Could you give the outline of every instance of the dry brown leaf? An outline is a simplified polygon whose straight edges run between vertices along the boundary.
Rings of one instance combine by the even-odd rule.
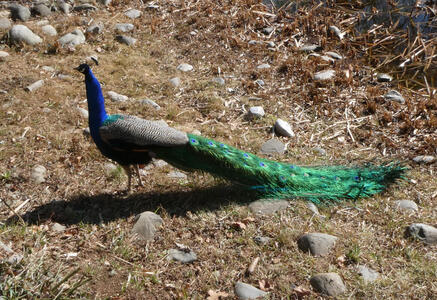
[[[311,290],[305,288],[301,286],[296,286],[298,287],[293,288],[293,292],[299,297],[301,297],[306,296],[311,294]]]
[[[232,228],[236,229],[237,230],[244,230],[246,229],[246,225],[242,222],[237,222],[239,221],[235,222],[234,222],[231,224]]]
[[[230,296],[228,293],[219,291],[209,290],[207,300],[218,300],[226,298]]]

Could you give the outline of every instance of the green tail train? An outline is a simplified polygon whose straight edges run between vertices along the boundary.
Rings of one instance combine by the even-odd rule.
[[[249,186],[261,193],[263,197],[280,198],[303,198],[318,204],[336,202],[346,199],[354,199],[371,196],[384,190],[398,179],[405,178],[404,174],[407,168],[397,163],[375,166],[371,165],[359,167],[331,166],[311,167],[302,167],[260,158],[254,155],[216,141],[199,136],[188,134],[189,143],[185,146],[155,149],[157,156],[163,159],[179,168],[187,170],[200,170],[233,181]]]

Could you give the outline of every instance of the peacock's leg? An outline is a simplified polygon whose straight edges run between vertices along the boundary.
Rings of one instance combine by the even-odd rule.
[[[135,164],[135,170],[138,177],[139,185],[142,186],[143,186],[143,184],[140,176],[139,169],[139,165],[137,164]]]
[[[131,165],[122,165],[123,168],[128,176],[128,184],[127,191],[130,191],[131,187],[131,180],[132,172],[130,166]]]

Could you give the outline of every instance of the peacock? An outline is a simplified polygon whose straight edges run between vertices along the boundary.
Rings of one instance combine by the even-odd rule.
[[[182,170],[207,172],[211,174],[243,185],[260,193],[263,197],[278,198],[302,198],[313,202],[317,204],[337,202],[345,199],[354,199],[371,196],[384,190],[391,184],[405,177],[406,167],[399,163],[393,162],[377,166],[369,164],[357,167],[331,166],[307,167],[265,159],[217,141],[196,135],[182,132],[159,122],[142,119],[134,116],[119,114],[110,115],[106,113],[101,87],[88,64],[82,64],[74,68],[85,75],[86,94],[88,101],[90,134],[100,152],[105,156],[115,161],[123,167],[128,176],[128,192],[131,188],[131,179],[134,168],[141,186],[142,183],[138,169],[138,164],[148,164],[155,158],[161,159]]]

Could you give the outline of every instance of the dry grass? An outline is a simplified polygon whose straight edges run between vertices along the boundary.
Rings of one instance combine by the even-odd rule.
[[[135,21],[137,44],[131,48],[114,42],[112,30],[115,23],[129,21],[122,13],[128,1],[113,1],[113,7],[85,16],[73,16],[65,20],[54,16],[49,19],[61,33],[66,33],[92,18],[105,24],[105,32],[71,52],[54,46],[23,47],[5,46],[11,57],[1,64],[0,89],[8,92],[0,95],[0,150],[1,198],[14,209],[25,203],[17,213],[26,221],[24,225],[1,203],[0,240],[25,258],[18,264],[1,263],[2,279],[0,290],[11,299],[31,298],[160,299],[205,299],[210,289],[233,294],[233,284],[239,280],[258,286],[263,285],[276,298],[297,298],[292,285],[310,288],[309,277],[319,272],[339,272],[349,289],[344,297],[367,299],[376,298],[431,299],[437,295],[437,265],[436,248],[403,238],[404,227],[412,223],[436,224],[436,165],[410,165],[413,183],[405,183],[371,199],[320,209],[325,218],[314,217],[301,201],[293,200],[287,210],[274,215],[249,218],[246,229],[238,231],[232,224],[252,216],[245,204],[255,198],[206,175],[190,174],[186,182],[168,178],[169,167],[148,170],[146,186],[127,196],[114,193],[125,186],[126,177],[120,173],[106,175],[102,165],[107,162],[81,130],[88,125],[75,108],[86,107],[82,78],[72,70],[86,56],[97,54],[101,65],[93,69],[105,92],[112,90],[136,99],[123,103],[106,102],[108,113],[122,112],[152,119],[165,119],[170,125],[189,131],[198,130],[204,135],[256,153],[263,142],[271,137],[270,127],[277,117],[289,120],[297,137],[282,140],[289,143],[287,155],[278,159],[299,164],[349,164],[371,161],[399,160],[409,162],[412,157],[422,154],[434,155],[437,144],[437,98],[425,89],[411,90],[394,83],[374,84],[373,70],[364,67],[347,42],[340,43],[327,35],[333,17],[342,17],[343,12],[321,7],[301,11],[293,18],[283,11],[274,16],[263,14],[266,8],[250,0],[218,4],[214,1],[184,2],[161,1],[159,10],[145,9],[146,17]],[[297,249],[296,239],[305,232],[323,232],[338,236],[339,240],[333,252],[325,259],[311,257]],[[130,238],[134,215],[146,210],[155,211],[165,220],[154,243],[143,245]],[[292,36],[302,42],[321,41],[325,50],[337,51],[348,57],[332,66],[324,65],[297,51]],[[187,245],[197,253],[199,260],[187,266],[167,261],[166,252],[175,242]],[[353,270],[357,264],[365,264],[382,273],[382,278],[374,283],[365,285]],[[311,74],[329,67],[335,69],[339,76],[323,86],[314,84]],[[393,202],[399,199],[412,199],[421,207],[418,213],[409,215],[395,210]],[[245,113],[251,105],[263,105],[267,117],[258,121],[247,121]],[[31,169],[38,164],[45,166],[48,174],[46,182],[36,185],[30,178]],[[392,88],[400,90],[407,101],[404,106],[381,98]],[[34,93],[25,92],[24,87],[40,78],[45,80],[45,85]],[[252,241],[255,235],[271,236],[273,242],[262,247]],[[59,73],[71,75],[71,79],[62,79],[42,70],[41,66],[51,66]],[[149,97],[163,108],[158,111],[135,101]],[[248,45],[251,39],[276,42],[276,50],[268,50],[266,44]],[[191,63],[195,69],[189,73],[179,73],[175,68],[182,62]],[[65,232],[57,233],[50,228],[55,221],[68,226]],[[176,75],[182,79],[181,88],[175,89],[167,81]],[[247,268],[256,257],[261,258],[251,276],[245,275]],[[271,24],[277,29],[269,38],[259,30]],[[327,150],[328,156],[318,157],[311,150],[318,146]],[[225,76],[225,87],[211,83],[212,77]],[[273,67],[267,70],[255,69],[260,63],[268,63]],[[264,88],[252,83],[257,78],[266,81]],[[349,79],[341,75],[346,69],[352,74]],[[33,21],[25,24],[38,32]],[[307,298],[318,298],[312,292]]]

